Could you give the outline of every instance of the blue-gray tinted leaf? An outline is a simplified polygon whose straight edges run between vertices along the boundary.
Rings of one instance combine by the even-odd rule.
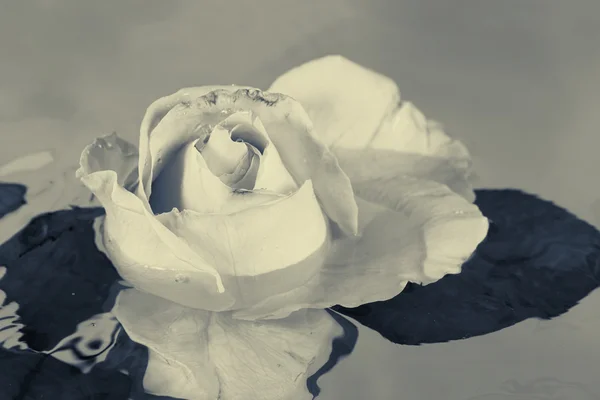
[[[25,196],[27,189],[24,185],[19,184],[11,183],[0,182],[0,218],[4,217],[7,214],[16,210],[26,203]]]
[[[410,284],[397,296],[387,301],[377,302],[350,309],[337,306],[333,309],[375,330],[391,341],[400,344],[417,345],[423,343],[434,343],[467,338],[497,331],[529,318],[549,319],[564,313],[599,286],[600,272],[600,232],[589,224],[550,202],[518,190],[478,190],[476,202],[483,214],[491,220],[488,236],[479,246],[471,259],[465,263],[460,274],[447,276],[436,282],[426,286]]]

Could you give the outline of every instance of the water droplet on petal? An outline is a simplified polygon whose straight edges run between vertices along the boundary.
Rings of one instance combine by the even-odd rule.
[[[185,275],[181,274],[177,274],[175,277],[175,282],[178,283],[185,283],[189,282],[189,277]]]

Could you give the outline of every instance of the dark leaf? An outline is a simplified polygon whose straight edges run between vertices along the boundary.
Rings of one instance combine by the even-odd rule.
[[[0,182],[0,218],[11,212],[16,210],[26,203],[25,196],[27,189],[24,185],[19,184],[11,183]]]
[[[476,336],[497,331],[529,318],[549,319],[564,313],[599,286],[600,270],[600,232],[589,224],[550,202],[518,190],[478,190],[476,203],[484,215],[491,220],[488,236],[458,275],[449,275],[427,286],[408,284],[401,294],[387,301],[377,302],[350,309],[337,306],[333,309],[375,330],[394,343],[413,345],[442,342]]]
[[[0,246],[0,265],[5,266],[7,270],[6,275],[0,281],[0,289],[6,293],[6,302],[15,301],[19,304],[19,316],[24,326],[25,340],[33,350],[47,350],[55,346],[63,338],[74,332],[77,324],[96,314],[109,311],[112,305],[106,303],[111,288],[119,277],[109,260],[96,249],[93,237],[92,221],[104,211],[99,208],[75,208],[37,216],[20,232]]]
[[[24,334],[20,340],[29,346],[26,350],[0,343],[0,400],[9,399],[29,400],[38,399],[76,400],[91,399],[128,399],[132,384],[131,379],[114,368],[93,368],[90,373],[84,374],[80,369],[52,357],[46,352],[58,344],[62,339],[75,333],[79,324],[110,309],[114,298],[115,285],[118,275],[107,258],[94,247],[92,220],[103,213],[103,209],[87,209],[76,208],[37,216],[20,232],[0,246],[0,265],[6,268],[0,283],[1,293],[5,295],[4,306],[0,308],[0,334],[20,332]],[[57,348],[80,358],[79,366],[89,364],[93,355],[101,354],[113,347],[104,337],[92,338],[80,337],[76,335]],[[112,354],[109,358],[98,366],[119,363]],[[9,305],[17,303],[19,308],[13,314]]]

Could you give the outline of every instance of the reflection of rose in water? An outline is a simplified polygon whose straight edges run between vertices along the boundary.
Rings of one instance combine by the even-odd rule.
[[[117,336],[121,330],[115,317],[110,313],[104,313],[93,316],[89,319],[77,325],[76,332],[64,338],[52,350],[43,352],[50,355],[55,358],[80,369],[85,373],[90,372],[95,365],[105,361],[110,351],[115,345]]]
[[[5,304],[6,298],[6,293],[0,289],[0,348],[11,349],[18,348],[21,350],[27,349],[27,345],[21,340],[23,335],[20,331],[23,326],[19,321],[19,317],[17,313],[19,306],[15,301]],[[0,281],[6,273],[6,267],[0,265]]]
[[[555,378],[539,378],[524,384],[520,383],[516,380],[510,380],[503,383],[501,387],[501,392],[486,394],[469,398],[468,400],[598,400],[600,396],[587,388],[581,383],[561,381]]]

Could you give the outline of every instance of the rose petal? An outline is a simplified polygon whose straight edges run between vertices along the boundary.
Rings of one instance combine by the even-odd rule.
[[[394,177],[404,177],[408,176],[420,179],[434,181],[445,185],[472,203],[475,198],[473,188],[469,180],[471,176],[471,162],[467,159],[450,159],[433,156],[410,153],[400,153],[394,150],[379,150],[365,149],[361,150],[337,149],[336,154],[339,163],[351,180],[353,186],[365,184],[377,180],[393,181]]]
[[[471,182],[473,177],[472,164],[468,150],[460,141],[450,138],[439,123],[429,120],[410,102],[405,102],[393,113],[385,118],[376,135],[367,148],[362,151],[338,148],[336,154],[346,173],[350,175],[352,182],[359,177],[364,180],[371,179],[375,176],[407,175],[446,184],[453,190],[471,202],[475,201],[475,196]]]
[[[306,308],[324,308],[337,304],[347,307],[355,307],[366,303],[386,300],[397,295],[408,282],[430,283],[441,278],[445,275],[459,272],[462,264],[485,237],[488,229],[488,221],[475,206],[438,182],[420,180],[410,177],[397,176],[389,179],[360,183],[355,186],[359,208],[359,229],[362,234],[361,238],[346,238],[336,241],[324,268],[307,283],[291,291],[273,296],[249,309],[236,311],[233,317],[247,320],[282,318],[299,309]]]
[[[263,126],[255,123],[256,121],[261,122],[249,111],[239,111],[232,114],[219,123],[218,125],[230,131],[232,139],[236,138],[240,138],[257,148],[262,155],[266,147],[270,145],[270,140]]]
[[[397,85],[391,79],[359,65],[339,55],[331,55],[311,61],[292,69],[276,79],[268,91],[284,93],[300,102],[313,122],[316,134],[334,151],[337,147],[350,148],[365,148],[374,136],[384,117],[395,110],[400,100],[400,95]]]
[[[193,297],[196,305],[201,304],[202,308],[212,310],[223,310],[231,306],[234,300],[229,293],[223,293],[224,287],[218,272],[209,264],[191,249],[189,245],[159,222],[144,206],[140,199],[119,185],[116,171],[98,171],[87,175],[82,175],[81,180],[99,199],[106,211],[102,233],[102,247],[122,277],[137,288],[163,297],[167,299],[185,304],[186,299]]]
[[[313,192],[311,181],[307,181],[300,189],[291,195],[274,201],[231,214],[205,214],[186,210],[179,212],[161,214],[159,218],[176,236],[184,238],[191,243],[198,243],[206,251],[216,251],[212,255],[217,258],[213,264],[218,266],[220,272],[238,275],[257,275],[275,270],[300,261],[322,246],[328,239],[328,226]],[[251,194],[237,194],[238,197],[253,196]]]
[[[144,388],[151,394],[201,400],[283,400],[312,399],[306,387],[306,378],[323,364],[324,357],[330,354],[332,338],[341,334],[341,328],[325,310],[307,310],[294,314],[283,320],[255,323],[235,320],[227,313],[213,313],[187,308],[129,288],[119,294],[113,311],[131,339],[149,348],[148,366],[144,378]]]
[[[150,198],[150,204],[155,214],[170,212],[174,207],[180,210],[189,209],[201,212],[216,212],[220,210],[229,196],[230,189],[225,186],[210,170],[202,155],[196,149],[197,140],[184,145],[153,182],[153,192]]]
[[[234,189],[239,189],[252,190],[255,185],[256,179],[261,162],[261,154],[255,147],[245,142],[247,149],[247,153],[231,174],[226,174],[219,177],[222,182]]]
[[[247,146],[243,143],[232,141],[229,131],[217,125],[212,131],[207,143],[202,146],[197,146],[208,167],[216,177],[233,172],[237,165],[247,153]]]
[[[91,174],[98,171],[111,170],[116,172],[118,185],[131,189],[138,179],[137,169],[138,153],[137,148],[132,144],[119,137],[116,133],[98,138],[92,143],[84,148],[80,158],[80,168],[75,172],[78,179],[82,176]]]
[[[202,214],[187,210],[161,214],[157,218],[178,237],[182,238],[201,256],[217,268],[227,292],[235,293],[237,300],[235,308],[246,307],[271,295],[291,289],[310,279],[322,265],[329,248],[329,231],[326,219],[313,192],[311,181],[307,181],[299,190],[288,196],[231,214]],[[199,300],[196,308],[202,308],[200,299],[192,297],[186,300],[185,304],[190,305]],[[257,195],[251,192],[247,194],[237,194],[241,199]]]
[[[467,149],[460,141],[453,139],[445,133],[441,124],[435,121],[427,119],[421,111],[410,102],[404,102],[384,119],[375,136],[368,147],[374,149],[394,150],[405,153],[411,153],[438,157],[446,159],[456,159],[467,160],[471,158]]]
[[[290,193],[298,188],[293,178],[285,167],[275,146],[269,137],[264,126],[258,117],[254,116],[252,112],[238,112],[229,117],[220,124],[231,128],[233,134],[240,135],[241,132],[254,132],[260,136],[260,139],[255,139],[262,149],[261,159],[255,183],[252,189],[259,190],[268,190],[283,194]]]
[[[364,176],[370,173],[370,168],[353,166],[354,160],[369,159],[369,163],[379,171],[387,168],[390,174],[408,175],[450,184],[460,194],[471,201],[475,200],[470,181],[472,176],[470,154],[462,143],[449,137],[438,122],[428,120],[410,101],[399,104],[400,96],[397,85],[388,78],[339,56],[327,56],[304,64],[285,73],[274,82],[269,90],[287,93],[301,103],[313,121],[316,131],[330,147],[340,161],[343,171],[349,174],[361,168]],[[362,155],[357,152],[362,149],[385,150],[377,159],[366,154]],[[351,161],[342,163],[342,159]],[[376,166],[381,162],[384,166]]]
[[[224,183],[209,170],[203,157],[196,149],[198,139],[185,145],[174,158],[166,166],[153,183],[154,192],[150,198],[153,213],[169,213],[175,208],[180,211],[188,210],[200,213],[229,215],[258,205],[284,198],[285,196],[269,192],[251,193],[245,191],[238,193]]]
[[[160,100],[150,106],[142,123],[140,145],[140,157],[139,166],[142,178],[137,190],[140,198],[151,195],[151,183],[154,176],[159,174],[165,162],[185,143],[191,139],[201,136],[204,127],[219,123],[225,116],[222,111],[238,109],[253,111],[264,124],[288,171],[299,185],[312,178],[316,195],[328,216],[339,225],[345,233],[356,234],[357,207],[354,201],[350,182],[339,166],[334,156],[321,141],[314,136],[309,118],[299,104],[287,96],[263,93],[258,90],[240,89],[233,93],[225,90],[214,91],[193,101],[189,101],[189,88]],[[169,111],[165,111],[165,105],[173,106]],[[203,89],[197,89],[196,93],[202,93]]]
[[[153,183],[154,192],[151,196],[150,203],[154,213],[166,213],[175,208],[181,211],[190,210],[200,213],[218,213],[229,214],[237,212],[252,206],[279,199],[283,197],[272,193],[254,193],[244,196],[235,195],[233,189],[224,183],[210,171],[203,157],[196,149],[197,140],[188,143],[173,157]]]

